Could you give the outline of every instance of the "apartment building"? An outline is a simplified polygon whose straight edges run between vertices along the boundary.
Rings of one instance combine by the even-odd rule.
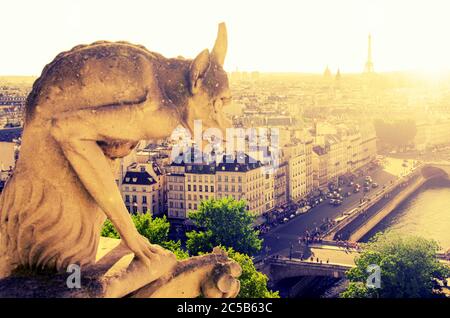
[[[149,213],[153,215],[157,215],[162,213],[162,208],[160,198],[160,193],[163,189],[162,185],[158,183],[157,179],[151,176],[147,170],[145,165],[138,165],[132,167],[126,172],[120,188],[125,204],[129,212],[134,214],[139,213]]]
[[[205,164],[187,164],[185,167],[185,186],[187,213],[186,217],[188,217],[189,211],[194,211],[198,210],[201,201],[210,199],[215,198],[216,189],[215,182],[215,163]]]
[[[313,164],[313,188],[322,190],[327,188],[328,184],[328,167],[329,153],[324,146],[317,145],[313,147],[313,154],[312,158]]]
[[[288,201],[287,183],[288,177],[287,178],[288,170],[288,165],[286,161],[282,161],[279,165],[274,171],[274,207],[280,207],[286,204]]]
[[[247,155],[243,155],[224,156],[219,163],[213,162],[209,163],[203,162],[175,162],[170,165],[167,177],[168,199],[168,216],[171,218],[186,219],[189,215],[189,211],[194,211],[198,210],[201,201],[207,200],[213,198],[231,197],[237,200],[244,199],[247,203],[247,209],[256,215],[260,215],[274,207],[274,178],[272,174],[267,173],[260,161],[253,160]]]
[[[185,166],[184,162],[172,162],[168,168],[167,179],[167,191],[168,213],[169,218],[181,219],[185,219],[187,215],[185,196]]]
[[[265,170],[260,161],[256,161],[247,155],[241,153],[234,156],[228,155],[223,158],[222,162],[217,165],[216,172],[217,198],[228,197],[232,197],[237,200],[244,199],[247,203],[247,209],[256,215],[260,215],[266,211],[265,191],[266,181],[266,177]],[[272,196],[271,200],[273,200],[273,191]]]
[[[287,187],[288,199],[294,201],[298,201],[303,198],[308,194],[307,181],[307,161],[305,148],[305,144],[301,143],[292,143],[283,147],[284,158],[282,160],[287,160]]]

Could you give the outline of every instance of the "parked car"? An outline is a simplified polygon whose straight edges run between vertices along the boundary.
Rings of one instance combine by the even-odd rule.
[[[371,183],[372,183],[372,179],[371,176],[366,176],[365,179],[366,182]]]
[[[369,186],[365,186],[364,188],[364,192],[369,192],[370,191],[370,187]]]
[[[373,188],[377,188],[378,186],[378,184],[377,183],[373,183],[372,186]]]
[[[286,223],[290,220],[288,218],[284,218],[283,221],[283,223]]]
[[[360,191],[360,187],[355,187],[353,191],[355,193],[359,193]]]

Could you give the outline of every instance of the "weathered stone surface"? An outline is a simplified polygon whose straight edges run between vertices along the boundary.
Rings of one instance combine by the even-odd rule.
[[[235,297],[239,290],[239,281],[235,279],[242,273],[238,264],[229,260],[226,254],[218,249],[211,254],[192,258],[178,262],[170,272],[146,285],[136,288],[137,285],[141,285],[140,280],[123,281],[124,276],[127,280],[128,275],[123,275],[130,271],[130,265],[133,261],[133,255],[122,246],[120,240],[108,238],[101,238],[97,255],[97,262],[93,265],[81,269],[81,288],[69,288],[67,283],[72,273],[57,273],[45,271],[16,270],[12,275],[0,280],[0,298],[71,298],[104,297],[186,298],[202,295],[209,297]],[[147,268],[142,266],[141,278],[145,277]]]
[[[27,268],[64,273],[70,264],[77,264],[95,276],[87,284],[101,282],[102,291],[71,291],[70,295],[100,295],[110,297],[122,297],[133,292],[141,296],[157,295],[156,290],[136,292],[153,282],[159,283],[160,294],[169,295],[171,291],[179,296],[179,284],[197,291],[203,288],[204,295],[234,295],[238,287],[230,268],[237,266],[228,264],[224,255],[207,256],[177,263],[174,254],[150,242],[137,232],[115,183],[111,163],[117,158],[127,155],[139,140],[165,138],[180,124],[191,130],[195,119],[202,119],[204,128],[215,127],[226,128],[221,109],[230,96],[227,77],[222,67],[226,53],[227,39],[225,24],[220,24],[217,40],[212,51],[204,50],[193,60],[166,58],[141,46],[123,42],[112,43],[103,41],[74,48],[57,56],[54,61],[45,67],[40,78],[36,81],[26,103],[26,119],[22,139],[21,152],[14,173],[7,183],[0,198],[0,278],[16,273],[2,282],[3,286],[26,286],[27,278],[45,283],[51,276],[23,272],[19,276],[16,269]],[[121,235],[121,243],[96,262],[102,224],[107,216]],[[208,270],[217,271],[213,263],[226,270],[219,276],[209,279],[204,278]],[[68,294],[57,289],[54,294],[48,290],[48,294],[64,297]],[[57,283],[62,277],[56,276],[48,284]],[[196,286],[185,283],[182,278],[201,285]],[[195,280],[190,275],[199,275]]]

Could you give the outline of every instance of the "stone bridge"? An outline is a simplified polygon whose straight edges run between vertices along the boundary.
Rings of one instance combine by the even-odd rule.
[[[449,177],[450,175],[450,161],[438,161],[430,162],[432,161],[428,162],[425,162],[422,167],[421,170],[422,174],[424,178],[428,179],[436,177]]]
[[[311,244],[309,247],[313,257],[305,259],[282,257],[269,257],[255,264],[259,270],[268,275],[272,283],[276,283],[282,280],[293,278],[308,276],[321,276],[339,278],[345,277],[345,272],[355,266],[355,258],[359,255],[359,251],[354,248],[345,248],[337,245],[336,242],[327,242],[323,244]],[[450,256],[450,249],[449,251],[438,253],[436,256],[440,261],[448,264]]]
[[[275,283],[281,280],[303,276],[325,276],[337,278],[345,277],[345,273],[351,268],[354,267],[354,264],[345,264],[315,263],[293,258],[280,257],[278,258],[271,258],[264,260],[264,263],[258,268],[263,272],[270,277],[271,281]]]

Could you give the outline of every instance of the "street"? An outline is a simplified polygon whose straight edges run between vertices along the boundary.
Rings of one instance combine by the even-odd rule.
[[[370,196],[376,191],[397,178],[400,173],[399,162],[403,161],[393,159],[386,165],[371,171],[367,173],[372,177],[373,181],[379,184],[379,189],[372,189],[367,193],[362,192],[357,193],[353,193],[353,188],[345,186],[347,185],[342,186],[343,190],[352,192],[351,196],[344,199],[342,205],[336,207],[328,204],[328,201],[322,203],[304,214],[297,216],[287,223],[279,225],[267,233],[262,236],[264,240],[263,247],[259,256],[274,255],[278,254],[288,256],[291,251],[291,245],[293,254],[304,252],[303,248],[299,243],[299,236],[305,236],[307,231],[311,231],[322,224],[325,218],[334,219],[342,215],[343,212],[350,210],[356,207],[364,196]],[[363,184],[365,175],[356,179],[355,183]]]

